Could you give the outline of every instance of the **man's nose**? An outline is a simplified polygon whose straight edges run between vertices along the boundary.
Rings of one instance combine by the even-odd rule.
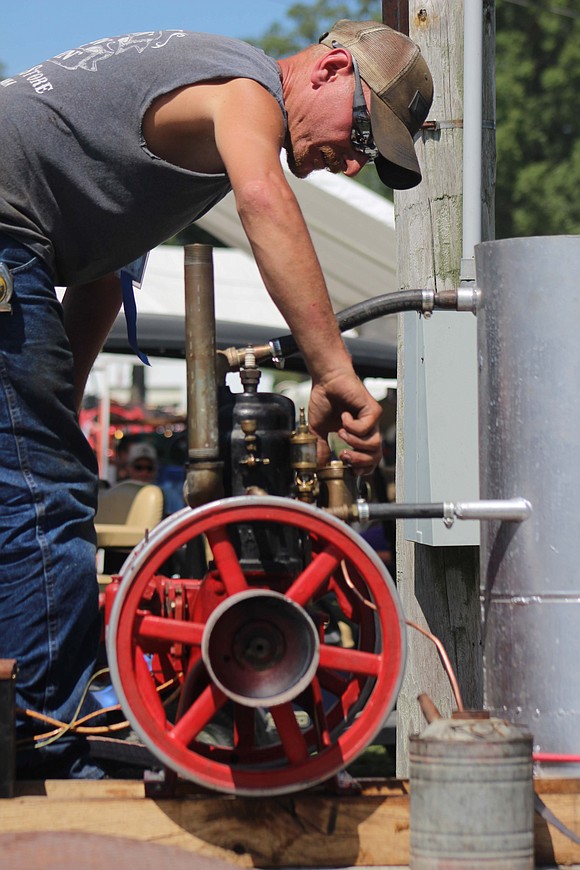
[[[356,153],[356,156],[348,157],[345,160],[346,168],[343,174],[349,177],[353,177],[358,174],[368,161],[368,157],[361,153]]]

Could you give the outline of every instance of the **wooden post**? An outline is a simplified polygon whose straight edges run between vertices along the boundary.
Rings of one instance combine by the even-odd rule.
[[[409,0],[382,0],[382,21],[390,27],[398,31],[407,35],[409,34]]]
[[[15,722],[15,687],[17,671],[16,659],[0,659],[0,798],[10,798],[14,796],[15,776],[16,745]]]
[[[462,253],[462,153],[463,133],[460,122],[463,117],[463,0],[409,0],[409,36],[420,45],[434,77],[435,95],[429,119],[447,123],[440,130],[426,134],[417,146],[424,181],[416,189],[395,193],[399,288],[419,288],[452,289],[458,286]],[[456,671],[465,707],[478,708],[483,704],[479,603],[479,548],[475,546],[428,546],[404,540],[399,522],[397,549],[397,583],[406,617],[431,630],[443,643]],[[408,632],[409,652],[405,679],[397,706],[397,776],[408,777],[408,736],[426,727],[416,698],[420,693],[427,692],[443,715],[448,715],[455,705],[448,680],[435,647],[424,637],[410,628]],[[494,0],[484,0],[484,122],[482,188],[482,223],[484,239],[493,238],[493,181],[495,164],[494,135],[489,123],[493,116]],[[400,317],[398,367],[397,500],[403,500],[403,427],[406,405],[416,399],[403,393],[405,325]],[[395,0],[384,0],[384,6],[392,7]]]

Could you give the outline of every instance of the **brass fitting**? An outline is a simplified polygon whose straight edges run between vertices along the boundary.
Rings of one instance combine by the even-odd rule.
[[[290,438],[291,452],[291,466],[294,472],[294,493],[299,500],[311,503],[315,502],[319,493],[319,486],[317,474],[317,437],[309,431],[306,421],[304,408],[300,408],[297,428]]]

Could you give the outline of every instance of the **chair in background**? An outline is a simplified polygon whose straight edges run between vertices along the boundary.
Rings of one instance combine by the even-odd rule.
[[[97,537],[98,563],[97,570],[100,575],[109,575],[118,571],[131,551],[162,519],[164,510],[164,498],[162,489],[154,484],[143,484],[131,479],[99,492],[98,509],[95,518],[95,526]],[[99,582],[106,582],[106,578],[99,577]]]

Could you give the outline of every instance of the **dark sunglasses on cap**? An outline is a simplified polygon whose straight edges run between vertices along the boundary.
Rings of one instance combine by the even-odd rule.
[[[364,94],[357,62],[351,52],[351,57],[355,82],[352,113],[353,119],[351,134],[351,143],[354,149],[368,157],[368,162],[374,161],[379,154],[373,139],[371,121]],[[335,40],[332,41],[333,48],[345,47]]]

